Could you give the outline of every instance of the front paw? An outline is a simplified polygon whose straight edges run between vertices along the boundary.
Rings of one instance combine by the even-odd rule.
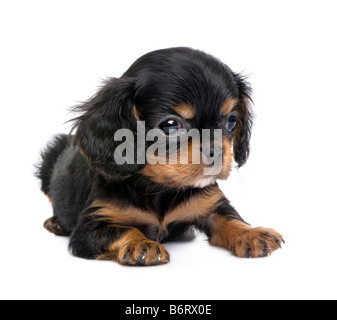
[[[272,229],[259,227],[257,228],[250,228],[245,230],[233,239],[231,249],[235,256],[248,258],[263,257],[267,256],[277,249],[281,248],[281,244],[285,242],[284,241],[281,235],[277,232]]]
[[[123,265],[136,266],[147,266],[165,264],[169,262],[169,255],[165,247],[158,243],[150,240],[146,240],[135,244],[131,244],[126,246],[120,250],[118,257],[118,262]]]

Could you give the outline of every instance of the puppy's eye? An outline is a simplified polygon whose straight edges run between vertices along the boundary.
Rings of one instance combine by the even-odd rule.
[[[232,132],[234,129],[237,123],[237,114],[233,113],[234,114],[229,114],[227,119],[226,126],[226,130],[230,132]]]
[[[170,120],[166,120],[159,125],[159,128],[164,131],[164,132],[167,136],[169,134],[169,130],[174,130],[179,131],[182,127],[181,123],[178,121],[174,119],[168,119]]]

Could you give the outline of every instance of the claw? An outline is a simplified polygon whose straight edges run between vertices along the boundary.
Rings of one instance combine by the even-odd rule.
[[[123,258],[123,260],[127,262],[128,264],[132,264],[131,260],[130,259],[130,255],[131,249],[129,245],[126,250],[126,252]]]
[[[272,236],[272,237],[274,241],[279,247],[280,248],[282,248],[282,246],[279,240],[274,236]],[[284,242],[284,240],[282,239],[283,244]]]
[[[278,238],[275,236],[271,234],[267,233],[262,233],[263,235],[273,239],[273,241],[277,244],[279,248],[282,248],[282,246]],[[284,245],[285,243],[285,242],[283,238],[281,238],[281,240],[283,243]]]
[[[262,240],[260,240],[260,243],[264,248],[261,255],[258,256],[260,257],[265,257],[269,255],[269,250],[266,242]]]
[[[160,248],[158,246],[156,249],[157,257],[158,258],[151,263],[152,265],[156,265],[160,263],[161,263],[162,260]]]
[[[140,265],[145,265],[145,261],[147,252],[146,247],[143,245],[141,245],[142,252],[141,252],[140,256],[137,257],[137,260]]]
[[[248,247],[246,252],[245,255],[246,258],[251,258],[252,254],[252,248],[248,243],[247,245]]]

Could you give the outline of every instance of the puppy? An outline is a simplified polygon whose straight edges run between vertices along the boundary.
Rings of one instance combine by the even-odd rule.
[[[54,215],[43,224],[47,230],[57,235],[70,237],[70,249],[75,256],[90,259],[114,260],[123,265],[151,266],[169,263],[169,254],[162,244],[168,241],[193,239],[195,229],[205,232],[211,245],[226,248],[239,257],[264,257],[280,247],[283,240],[280,234],[271,229],[263,228],[253,228],[243,220],[226,198],[216,183],[216,179],[227,179],[234,160],[240,168],[249,157],[249,144],[252,122],[250,87],[244,78],[210,55],[188,48],[173,48],[151,52],[141,57],[119,78],[108,79],[100,90],[89,100],[75,108],[80,114],[74,121],[71,135],[58,135],[45,149],[36,174],[42,181],[42,190],[52,202]],[[139,138],[139,123],[146,133],[155,128],[165,137],[164,145],[168,146],[170,137],[193,129],[210,131],[210,142],[206,153],[204,148],[199,148],[197,156],[192,156],[192,148],[195,143],[189,136],[185,147],[178,140],[176,152],[178,162],[153,161],[159,153],[158,149],[149,154],[149,141],[142,143]],[[210,168],[210,164],[192,162],[193,158],[212,158],[220,147],[217,157],[221,165],[216,174],[206,174],[205,169]],[[135,158],[143,147],[146,153],[141,158],[123,162],[117,161],[116,157],[123,158],[128,149]],[[116,139],[116,134],[121,128],[134,135],[125,139]],[[123,142],[132,148],[117,151]],[[221,139],[214,139],[216,130],[221,130]],[[169,160],[171,153],[168,148],[163,159]],[[184,153],[188,158],[185,162],[179,161]]]

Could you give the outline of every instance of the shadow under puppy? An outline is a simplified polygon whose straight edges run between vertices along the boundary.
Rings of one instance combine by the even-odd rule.
[[[216,179],[227,179],[234,159],[239,167],[245,163],[249,154],[249,143],[252,121],[250,87],[243,77],[233,72],[219,60],[203,52],[187,48],[172,48],[151,52],[140,58],[120,77],[107,80],[102,88],[90,100],[75,108],[82,113],[74,120],[73,135],[62,135],[55,137],[42,154],[42,160],[36,175],[42,180],[42,190],[49,198],[53,206],[54,216],[45,222],[45,228],[57,235],[70,236],[70,248],[75,256],[91,259],[113,260],[124,265],[157,265],[169,262],[169,255],[162,243],[172,240],[193,238],[195,228],[206,234],[211,245],[218,246],[231,250],[237,257],[262,257],[281,247],[283,239],[279,233],[267,228],[253,228],[242,219],[218,187]],[[188,163],[145,163],[117,164],[114,155],[121,141],[115,141],[114,136],[119,129],[127,129],[137,136],[137,121],[144,121],[146,131],[155,128],[162,130],[163,134],[169,135],[169,129],[182,130],[222,129],[221,171],[216,175],[205,175],[206,163],[194,164],[189,157]],[[214,154],[215,141],[211,139],[209,155]],[[193,142],[189,141],[186,151],[189,155]],[[183,151],[178,148],[178,158]]]

